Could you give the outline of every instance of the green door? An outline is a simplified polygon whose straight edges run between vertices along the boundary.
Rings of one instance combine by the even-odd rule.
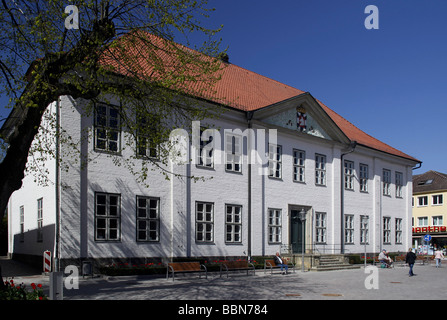
[[[303,225],[300,219],[299,218],[299,210],[291,210],[290,236],[290,240],[292,249],[292,253],[302,253],[303,244],[303,240],[304,242],[304,248],[305,246],[305,241],[303,238],[305,239],[305,230],[303,231]],[[304,231],[304,237],[303,237],[303,233]],[[304,221],[304,225],[305,227],[305,223]]]

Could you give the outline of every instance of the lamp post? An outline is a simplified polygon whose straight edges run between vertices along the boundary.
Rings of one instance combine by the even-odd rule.
[[[302,208],[299,213],[299,218],[301,222],[302,230],[302,272],[304,272],[304,253],[305,249],[304,242],[304,233],[305,229],[304,226],[306,219],[306,211]]]

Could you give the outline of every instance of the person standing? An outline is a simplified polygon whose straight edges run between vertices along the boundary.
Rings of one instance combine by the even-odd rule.
[[[441,265],[441,259],[445,257],[444,256],[441,250],[439,249],[437,249],[435,253],[436,267],[437,268],[439,268]]]
[[[413,253],[412,248],[409,248],[409,250],[406,256],[405,262],[409,265],[409,277],[414,276],[413,269],[414,264],[416,260],[416,255]]]

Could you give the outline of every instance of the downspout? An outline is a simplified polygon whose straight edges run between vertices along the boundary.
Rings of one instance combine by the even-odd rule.
[[[345,177],[344,170],[344,162],[343,160],[345,155],[352,153],[355,149],[357,145],[357,141],[350,141],[349,146],[350,150],[346,152],[341,154],[340,161],[341,159],[340,170],[340,241],[341,239],[340,252],[342,254],[344,254],[344,175]]]
[[[247,146],[248,168],[248,194],[247,217],[247,225],[248,223],[247,234],[248,239],[247,244],[247,251],[248,261],[252,260],[251,259],[252,251],[252,241],[251,237],[252,231],[252,225],[251,221],[252,207],[251,203],[252,201],[252,161],[251,157],[252,145],[253,142],[251,138],[252,138],[251,132],[252,126],[253,111],[249,111],[246,113],[247,125],[248,129],[247,142]]]
[[[56,156],[55,181],[55,255],[54,260],[55,258],[55,270],[56,272],[60,270],[60,252],[59,248],[60,244],[60,162],[59,164],[60,158],[60,136],[59,138],[60,132],[60,98],[58,97],[56,101],[56,153],[55,158]]]

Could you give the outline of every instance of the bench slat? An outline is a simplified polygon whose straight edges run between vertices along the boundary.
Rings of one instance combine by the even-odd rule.
[[[167,264],[166,279],[170,278],[169,277],[169,272],[171,272],[173,281],[174,281],[175,272],[205,272],[205,276],[207,279],[207,270],[205,266],[200,264],[199,262],[175,262]]]

